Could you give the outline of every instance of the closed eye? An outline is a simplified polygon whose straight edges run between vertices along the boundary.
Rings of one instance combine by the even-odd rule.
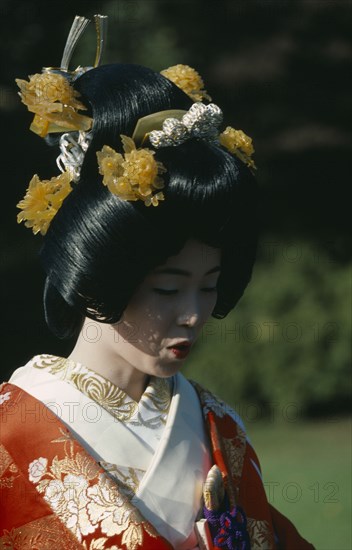
[[[157,294],[164,295],[172,295],[177,293],[179,291],[176,289],[169,289],[153,288],[153,291],[157,293]]]
[[[157,293],[158,294],[167,296],[176,294],[179,292],[178,289],[167,289],[157,288],[153,288],[153,291]],[[214,287],[205,287],[201,289],[202,292],[206,292],[209,293],[218,291],[216,286]]]

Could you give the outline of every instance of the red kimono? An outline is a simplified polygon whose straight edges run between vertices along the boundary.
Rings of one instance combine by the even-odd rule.
[[[13,384],[5,383],[0,388],[0,549],[65,550],[83,549],[88,550],[124,550],[171,549],[172,547],[141,514],[114,482],[72,435],[63,423],[44,404]],[[237,504],[246,513],[250,549],[266,549],[307,550],[315,548],[302,538],[290,521],[268,503],[260,475],[253,475],[254,470],[260,471],[259,461],[230,408],[194,383],[201,403],[211,443],[213,460],[221,470],[228,502],[231,508]]]

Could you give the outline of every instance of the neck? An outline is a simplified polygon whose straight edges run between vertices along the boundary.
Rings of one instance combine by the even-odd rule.
[[[91,370],[103,376],[110,381],[137,402],[139,401],[147,386],[149,380],[149,376],[133,367],[119,352],[120,346],[116,341],[112,347],[111,342],[114,336],[111,325],[96,322],[86,318],[81,331],[74,348],[67,358],[76,362],[81,363]]]

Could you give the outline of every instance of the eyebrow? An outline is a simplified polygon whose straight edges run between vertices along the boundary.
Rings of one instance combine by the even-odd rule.
[[[186,270],[175,268],[169,267],[171,268],[161,268],[154,271],[155,274],[168,274],[179,275],[188,277],[192,276],[192,273]],[[207,275],[221,271],[220,270],[220,266],[215,266],[206,272],[204,275]]]

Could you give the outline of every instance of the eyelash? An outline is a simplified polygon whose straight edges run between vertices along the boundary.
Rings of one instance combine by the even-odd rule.
[[[169,290],[157,288],[153,288],[153,291],[157,293],[158,294],[167,296],[172,295],[174,295],[178,293],[178,291],[177,289],[173,290]],[[204,292],[210,293],[213,292],[217,291],[217,287],[208,287],[210,288],[206,288],[200,289]]]

